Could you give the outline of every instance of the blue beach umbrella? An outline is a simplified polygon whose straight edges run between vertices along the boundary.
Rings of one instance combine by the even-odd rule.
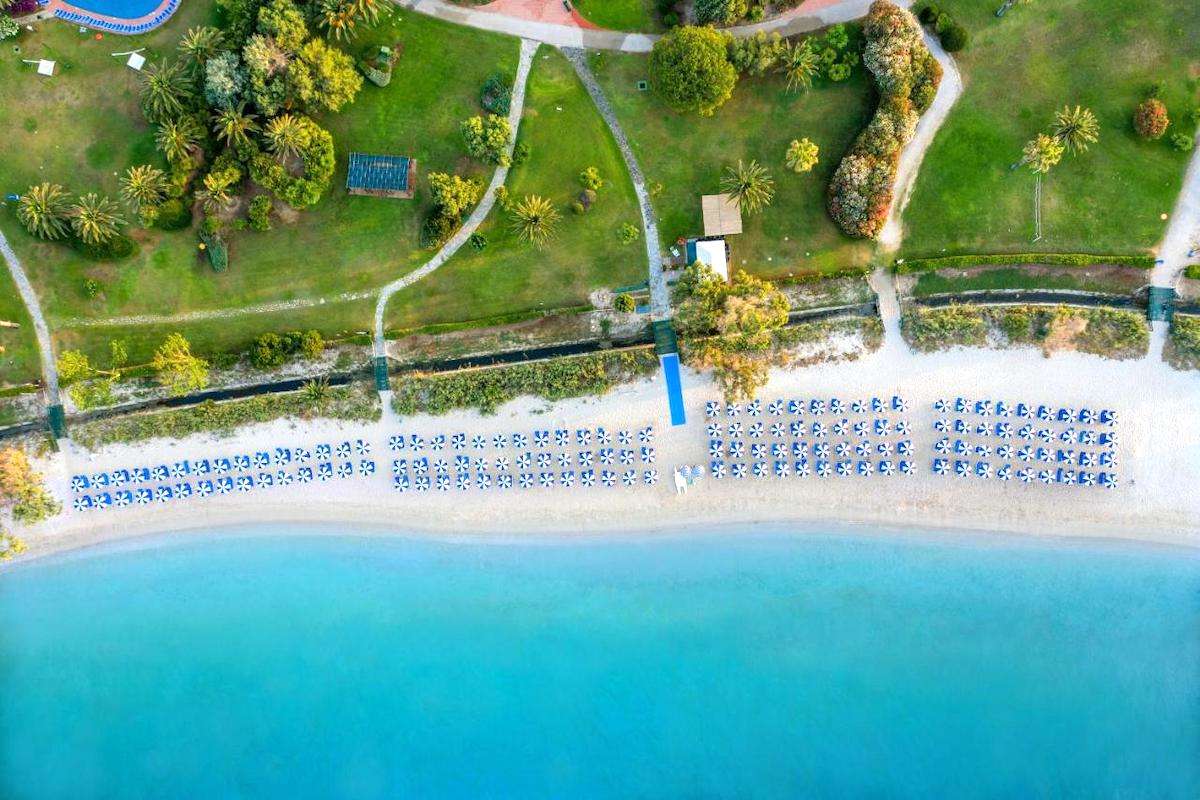
[[[481,490],[486,490],[491,488],[492,482],[491,476],[486,472],[481,471],[476,473],[475,483],[477,488]]]
[[[949,420],[945,418],[940,418],[934,422],[934,431],[945,433],[950,431],[951,425]]]
[[[525,489],[532,488],[535,482],[535,478],[533,474],[524,472],[519,475],[518,482],[520,488]]]
[[[565,429],[556,429],[554,434],[556,446],[563,447],[569,444],[569,431]]]
[[[1116,467],[1116,459],[1114,453],[1107,451],[1102,451],[1098,456],[1100,465],[1106,467]]]
[[[392,471],[394,474],[399,473],[406,473],[408,470],[408,463],[407,459],[398,458],[392,460]]]
[[[831,398],[828,405],[830,413],[835,414],[840,414],[845,411],[845,407],[841,399],[837,398]]]
[[[747,435],[752,438],[761,438],[764,434],[765,428],[762,422],[754,422],[749,425],[747,429]]]
[[[1024,440],[1031,440],[1035,437],[1033,425],[1029,424],[1024,424],[1017,432],[1017,436]]]
[[[774,463],[774,473],[776,477],[787,477],[790,473],[790,466],[786,460],[776,460]]]
[[[539,452],[536,456],[536,461],[537,465],[541,470],[549,467],[551,463],[551,455],[547,452]]]
[[[740,441],[735,440],[730,442],[728,446],[728,455],[732,458],[742,458],[745,452],[745,445]]]
[[[509,473],[503,473],[498,475],[496,481],[496,485],[498,489],[511,489],[513,486],[513,476]]]
[[[196,494],[201,497],[207,497],[213,494],[215,490],[213,481],[205,479],[207,480],[202,480],[197,483]]]
[[[1002,439],[1009,439],[1013,438],[1013,431],[1011,423],[1005,422],[1000,422],[995,425],[995,435]]]
[[[811,428],[811,434],[817,438],[825,438],[828,434],[828,429],[822,422],[813,422]]]
[[[1038,480],[1044,484],[1049,484],[1054,483],[1056,479],[1056,475],[1049,470],[1043,469],[1038,472]]]
[[[851,412],[855,414],[864,414],[869,406],[864,401],[856,399],[850,403]]]
[[[974,408],[976,415],[983,416],[990,416],[993,411],[993,405],[991,401],[985,399],[983,400],[976,401]]]
[[[627,449],[623,449],[619,451],[618,458],[619,462],[624,465],[631,465],[634,461],[634,451]]]
[[[969,407],[969,401],[962,397],[957,397],[954,402],[953,408],[955,413],[965,413]]]
[[[655,459],[656,455],[654,447],[643,447],[640,449],[641,459],[644,463],[651,464],[655,463]]]
[[[612,465],[615,461],[615,451],[611,448],[603,448],[598,451],[598,457],[601,464]],[[730,446],[732,447],[733,443],[731,442]]]
[[[728,429],[728,434],[729,438],[734,439],[741,438],[743,434],[743,425],[739,422],[734,422],[729,424]]]
[[[580,481],[581,487],[585,487],[585,488],[594,486],[596,481],[596,475],[594,471],[590,469],[580,472]]]
[[[788,400],[787,407],[788,414],[796,415],[803,414],[805,407],[803,401],[796,399]]]
[[[414,481],[414,485],[417,491],[422,492],[428,492],[432,487],[432,482],[429,476],[425,475],[420,475]],[[440,476],[440,479],[448,482],[448,477],[444,476]]]
[[[803,423],[798,421],[789,422],[788,429],[789,433],[792,437],[797,438],[802,437],[804,434],[806,429]]]
[[[737,417],[741,412],[741,408],[739,404],[735,403],[728,403],[725,407],[725,415],[728,417]]]
[[[782,400],[777,399],[770,402],[767,407],[768,413],[773,416],[778,416],[782,414],[784,410],[784,404]]]
[[[631,432],[628,430],[620,430],[617,435],[618,444],[626,446],[632,444],[633,437]]]
[[[967,452],[968,448],[964,440],[960,439],[956,439],[953,444],[952,449],[955,454],[963,454]]]
[[[254,482],[252,477],[247,475],[237,477],[235,484],[237,491],[244,494],[254,488]]]
[[[259,451],[252,456],[252,462],[255,469],[262,469],[270,465],[270,457],[267,452]]]
[[[1013,412],[1012,406],[1004,401],[997,401],[995,408],[996,415],[1006,417],[1012,416]]]
[[[402,492],[406,492],[410,487],[410,480],[407,474],[403,475],[397,475],[393,477],[392,485],[395,490]]]
[[[1035,452],[1035,456],[1038,461],[1045,463],[1052,462],[1054,459],[1054,455],[1052,451],[1043,447],[1038,447]]]
[[[1078,464],[1083,467],[1092,467],[1096,466],[1097,459],[1095,453],[1088,451],[1083,451],[1079,453],[1078,460]]]
[[[509,469],[510,465],[510,460],[508,456],[503,454],[496,457],[494,461],[494,464],[497,471],[504,471]]]
[[[621,477],[622,484],[627,487],[631,487],[635,485],[637,481],[637,472],[631,469],[624,472]]]
[[[306,466],[301,468],[297,471],[296,475],[298,483],[304,484],[312,482],[314,478],[314,473],[312,468]]]
[[[328,444],[318,444],[314,449],[315,458],[319,460],[329,460],[332,456],[332,447]],[[423,441],[419,437],[414,435],[412,440],[421,442],[423,447]],[[417,449],[415,445],[413,449]]]
[[[228,494],[234,489],[234,482],[232,478],[228,477],[222,477],[217,479],[215,486],[217,494],[224,495]],[[149,495],[149,490],[138,490]]]
[[[359,461],[358,468],[359,475],[363,477],[368,477],[375,474],[376,470],[375,462],[373,461],[364,459]]]
[[[659,479],[659,472],[655,469],[648,469],[643,472],[643,481],[645,485],[652,486],[657,484]]]
[[[1029,483],[1034,480],[1035,474],[1032,468],[1026,467],[1018,470],[1018,478],[1024,483]]]
[[[937,453],[944,454],[948,454],[952,449],[950,440],[946,436],[934,443],[934,448]]]
[[[308,449],[302,446],[293,447],[293,455],[295,460],[299,462],[306,462],[312,459],[312,452]]]
[[[861,441],[855,445],[855,454],[860,457],[866,457],[872,454],[872,448],[869,441]]]
[[[753,417],[759,417],[762,413],[762,402],[756,399],[748,403],[746,410],[747,414]]]
[[[726,476],[726,466],[724,461],[720,459],[714,459],[710,461],[710,472],[715,479],[720,479]]]
[[[851,445],[847,442],[843,441],[837,443],[834,447],[835,454],[840,458],[844,458],[849,455],[851,451]]]
[[[1014,453],[1013,445],[1005,443],[996,448],[996,453],[997,457],[1003,460],[1008,460],[1012,458]]]
[[[1076,417],[1076,413],[1074,409],[1069,407],[1062,407],[1056,412],[1055,419],[1060,422],[1068,422],[1073,421]]]
[[[533,437],[534,445],[539,448],[545,448],[549,446],[550,442],[550,432],[547,430],[535,430]]]
[[[592,433],[590,429],[586,428],[580,428],[576,430],[576,441],[579,447],[586,447],[590,445],[592,440]]]
[[[1083,408],[1078,412],[1077,421],[1082,424],[1089,425],[1095,424],[1097,420],[1097,416],[1094,410]]]
[[[1079,483],[1084,486],[1095,486],[1097,482],[1095,474],[1089,471],[1080,471],[1078,474]]]
[[[735,478],[744,478],[748,471],[746,464],[743,462],[736,462],[731,464],[730,469],[731,475]]]
[[[1095,445],[1098,441],[1098,436],[1096,432],[1092,430],[1082,430],[1078,436],[1078,443],[1085,445]]]
[[[594,461],[594,455],[592,451],[588,450],[584,450],[579,452],[577,456],[578,463],[580,467],[587,468],[592,466]]]
[[[1072,470],[1059,468],[1056,473],[1056,478],[1057,482],[1067,485],[1073,485],[1076,480],[1076,473]]]
[[[908,456],[912,454],[913,450],[913,443],[909,440],[903,440],[898,442],[896,446],[897,453],[901,455]]]
[[[853,430],[854,435],[861,437],[865,437],[869,435],[870,431],[869,432],[868,424],[864,421],[859,421],[854,423]]]
[[[820,442],[815,444],[814,444],[812,449],[814,456],[820,459],[828,459],[830,452],[830,445],[825,442]]]
[[[875,418],[873,425],[873,429],[876,436],[887,436],[891,434],[892,430],[891,422],[886,418]]]
[[[1053,419],[1053,413],[1049,407],[1045,405],[1038,405],[1036,412],[1036,419],[1043,421],[1049,421]]]
[[[786,457],[788,453],[787,449],[781,442],[775,442],[771,444],[770,449],[771,457],[777,459]]]
[[[964,477],[970,475],[970,463],[964,460],[956,460],[954,463],[954,472],[957,477]]]
[[[282,469],[277,471],[276,476],[276,485],[283,487],[289,486],[293,483],[294,479],[291,473]]]
[[[274,486],[274,478],[272,474],[268,472],[260,472],[256,479],[256,483],[259,488],[268,488]]]
[[[967,433],[970,429],[963,419],[955,419],[954,422],[953,428],[955,432],[960,434]]]
[[[717,423],[709,423],[706,427],[706,432],[710,439],[713,438],[718,438],[723,435],[725,429],[724,426]]]
[[[553,473],[549,472],[541,472],[538,476],[538,484],[543,488],[548,488],[553,486],[555,482],[555,477]]]
[[[596,432],[596,436],[597,444],[602,445],[606,445],[611,444],[612,438],[611,434],[603,427],[597,427]]]
[[[360,456],[370,455],[371,449],[370,443],[365,440],[360,438],[355,440],[354,445],[355,453]]]
[[[880,441],[876,447],[876,452],[881,455],[888,456],[892,454],[893,446],[889,441]]]
[[[292,462],[292,450],[286,447],[280,446],[274,449],[273,454],[273,465],[280,466],[286,465]]]
[[[707,417],[711,419],[717,417],[720,412],[720,405],[715,401],[707,401],[705,404],[705,413]]]
[[[891,476],[895,474],[896,468],[892,461],[884,459],[886,460],[880,460],[878,465],[879,471],[882,475]]]
[[[856,465],[856,469],[859,475],[864,477],[872,475],[875,469],[873,462],[866,460],[859,460]]]
[[[933,404],[933,408],[937,413],[942,414],[947,413],[951,406],[947,400],[938,398],[940,399],[935,400]]]
[[[786,429],[782,423],[776,422],[771,425],[769,432],[771,437],[778,438],[783,438],[786,434]]]
[[[471,446],[473,449],[480,450],[485,449],[487,445],[487,438],[480,434],[476,434],[471,437]]]
[[[350,457],[352,450],[351,442],[345,441],[337,445],[336,451],[336,457],[340,459],[345,459]],[[437,436],[434,441],[435,445],[440,441],[444,446],[445,436]],[[441,449],[439,446],[434,446],[434,449]]]
[[[86,490],[91,487],[91,482],[89,476],[81,474],[76,474],[71,479],[71,489],[75,492],[81,492]]]
[[[766,457],[767,449],[765,445],[760,443],[755,443],[750,446],[750,457],[753,459],[761,459]]]
[[[826,460],[818,460],[816,463],[816,472],[819,477],[827,477],[831,475],[832,469],[830,462]]]
[[[803,457],[807,452],[806,444],[802,441],[793,441],[791,444],[791,452],[794,457]]]
[[[996,472],[996,478],[1002,481],[1010,481],[1013,475],[1013,471],[1011,465],[1007,464],[1003,464]]]
[[[805,459],[797,459],[794,464],[794,469],[796,477],[803,478],[809,477],[811,473],[809,462]]]
[[[834,436],[845,436],[850,430],[849,421],[845,419],[841,419],[833,424],[830,430]]]
[[[92,509],[94,505],[92,498],[88,495],[79,495],[74,498],[72,504],[74,511],[84,511]]]
[[[1037,435],[1037,439],[1047,444],[1055,439],[1053,432],[1050,428],[1043,428],[1038,430]]]
[[[122,490],[114,493],[114,506],[123,508],[129,506],[133,499],[133,495],[131,491],[127,490]]]
[[[980,444],[975,447],[975,453],[979,456],[985,458],[990,457],[992,453],[992,448],[985,444]]]
[[[450,440],[450,446],[455,450],[462,450],[466,448],[467,444],[467,438],[465,433],[462,432],[458,432],[451,435]]]
[[[251,465],[251,461],[248,455],[241,454],[233,456],[233,466],[236,471],[244,471],[250,469]],[[151,472],[156,480],[158,479],[158,469],[157,467]]]
[[[851,461],[847,460],[838,460],[835,466],[835,471],[837,475],[842,477],[849,476],[853,471],[853,465]]]
[[[159,481],[167,480],[169,476],[169,469],[164,465],[156,465],[151,471],[152,480]],[[107,484],[107,479],[104,483]]]
[[[767,476],[768,470],[766,463],[761,461],[755,461],[751,467],[751,474],[757,478],[762,478]]]
[[[987,478],[991,476],[992,472],[992,465],[986,461],[977,461],[974,471],[976,476],[983,478]]]
[[[512,445],[514,449],[521,450],[526,449],[529,445],[529,439],[524,433],[514,433],[511,437]]]
[[[1098,419],[1100,423],[1111,426],[1115,424],[1117,420],[1117,414],[1114,410],[1104,409],[1099,412]]]
[[[130,472],[126,469],[123,468],[119,469],[111,470],[110,476],[111,482],[114,487],[119,487],[127,485],[131,480]]]
[[[905,460],[901,460],[899,463],[899,469],[902,474],[910,476],[915,474],[915,466],[911,461]]]
[[[1117,434],[1112,432],[1099,433],[1098,440],[1099,445],[1111,448],[1116,446],[1118,441]]]
[[[170,471],[171,477],[177,480],[189,476],[191,473],[191,468],[190,463],[186,460],[176,462],[171,466]]]
[[[564,468],[569,466],[573,463],[573,459],[570,453],[566,451],[563,451],[557,454],[556,460],[559,467]]]
[[[1060,463],[1073,463],[1076,458],[1076,454],[1074,450],[1062,449],[1056,450],[1056,460]]]
[[[821,415],[825,413],[826,409],[826,405],[824,401],[819,399],[814,399],[810,401],[809,408],[810,413]]]

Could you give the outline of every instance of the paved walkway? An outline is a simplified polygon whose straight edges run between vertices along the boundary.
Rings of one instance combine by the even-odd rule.
[[[921,164],[927,150],[963,91],[962,78],[952,57],[944,50],[936,37],[925,31],[924,38],[928,47],[943,68],[943,77],[933,102],[920,119],[914,137],[903,150],[898,166],[891,205],[888,216],[879,238],[880,245],[885,252],[898,250],[903,237],[902,214],[909,200]]]
[[[667,320],[670,315],[670,299],[662,268],[662,249],[653,210],[644,177],[631,146],[610,104],[587,64],[586,51],[576,48],[562,48],[562,52],[570,60],[598,110],[611,131],[624,159],[638,199],[643,229],[643,239],[647,256],[652,320]]]
[[[1173,288],[1184,270],[1189,264],[1200,263],[1200,148],[1193,152],[1176,205],[1172,212],[1164,237],[1158,249],[1158,260],[1151,275],[1150,284],[1154,286]],[[1161,361],[1163,349],[1169,334],[1169,324],[1162,321],[1151,322],[1150,344],[1147,358],[1154,361]]]
[[[459,229],[443,247],[425,264],[401,278],[388,284],[380,291],[375,313],[374,353],[377,357],[386,356],[386,345],[384,337],[386,308],[389,300],[396,293],[422,279],[440,267],[460,249],[490,213],[495,203],[495,190],[504,184],[508,173],[508,167],[500,166],[495,171],[482,199]],[[522,39],[517,75],[514,83],[508,118],[512,129],[512,139],[508,146],[508,152],[511,157],[517,135],[525,98],[526,86],[534,55],[539,46],[538,42],[527,39]]]
[[[878,312],[884,327],[884,334],[881,352],[896,352],[909,353],[910,349],[901,333],[900,321],[901,311],[895,275],[884,265],[875,269],[868,278],[868,283],[878,297]]]
[[[559,24],[456,5],[445,0],[393,0],[397,5],[456,24],[535,40],[559,47],[610,50],[634,53],[648,53],[660,35],[586,29],[573,25]],[[778,17],[756,24],[732,27],[727,29],[733,36],[745,37],[761,32],[777,32],[784,36],[812,31],[835,23],[848,21],[865,16],[871,0],[848,0],[831,4],[819,0],[815,3],[808,3]]]
[[[42,311],[39,300],[17,256],[10,246],[4,234],[0,231],[0,254],[7,263],[10,272],[32,320],[38,345],[44,383],[49,406],[60,405],[59,385],[54,353],[49,330]]]

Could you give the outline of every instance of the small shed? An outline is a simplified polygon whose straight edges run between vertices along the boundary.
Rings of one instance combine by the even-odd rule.
[[[702,195],[702,205],[703,227],[705,237],[714,237],[741,234],[743,230],[739,202],[729,194]]]
[[[347,189],[350,194],[407,199],[413,198],[417,161],[404,156],[372,155],[360,153],[350,153],[347,177]]]
[[[728,282],[729,276],[726,244],[723,238],[714,239],[695,239],[687,241],[687,260],[690,265],[698,261],[708,266],[719,276]]]

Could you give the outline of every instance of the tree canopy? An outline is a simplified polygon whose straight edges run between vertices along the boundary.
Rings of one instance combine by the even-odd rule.
[[[650,60],[650,78],[655,91],[672,107],[680,111],[694,111],[704,116],[710,116],[731,97],[738,78],[737,71],[728,58],[728,35],[707,27],[686,26],[673,29],[655,43]]]

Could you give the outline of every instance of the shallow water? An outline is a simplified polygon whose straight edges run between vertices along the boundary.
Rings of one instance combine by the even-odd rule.
[[[260,528],[243,537],[167,537],[149,549],[103,551],[31,563],[0,573],[0,796],[7,798],[468,797],[1200,797],[1200,555],[1182,550],[968,538],[737,534],[575,543],[453,543],[414,539],[283,535],[280,529]]]

